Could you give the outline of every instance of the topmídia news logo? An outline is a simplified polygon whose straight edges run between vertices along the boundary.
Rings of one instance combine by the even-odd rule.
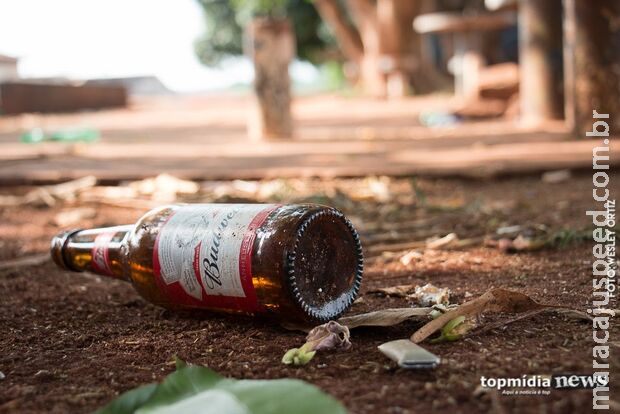
[[[589,389],[594,389],[600,387],[606,387],[609,382],[609,377],[593,374],[589,375],[577,374],[556,374],[552,376],[548,375],[523,375],[519,377],[505,378],[507,377],[480,377],[480,386],[485,389],[494,389],[501,391],[502,395],[549,395],[552,390]]]

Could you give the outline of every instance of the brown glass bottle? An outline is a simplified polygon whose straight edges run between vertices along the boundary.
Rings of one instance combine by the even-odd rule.
[[[75,271],[89,271],[129,281],[145,299],[157,305],[174,309],[201,309],[269,315],[281,320],[319,322],[335,319],[350,307],[360,288],[363,270],[362,250],[357,232],[340,211],[329,207],[309,204],[289,205],[247,204],[177,204],[154,209],[146,214],[134,225],[65,232],[52,239],[51,253],[54,260],[60,267]]]

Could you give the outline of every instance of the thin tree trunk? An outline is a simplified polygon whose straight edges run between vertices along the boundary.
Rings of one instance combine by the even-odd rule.
[[[254,139],[272,139],[291,138],[293,130],[291,107],[290,76],[288,71],[289,65],[294,55],[295,45],[293,32],[289,20],[268,18],[257,18],[248,26],[251,46],[250,54],[254,63],[255,75],[254,86],[256,101],[256,112],[254,117],[250,119],[249,130],[250,137]]]
[[[360,66],[360,78],[365,91],[372,96],[384,97],[386,93],[386,78],[383,70],[381,66],[381,53],[380,36],[376,8],[370,0],[347,0],[347,3],[356,22],[364,48],[364,54]]]
[[[562,115],[562,104],[563,100],[562,85],[562,61],[561,57],[562,43],[562,5],[561,0],[519,0],[519,42],[521,118],[527,122],[538,122],[550,119],[560,119]]]
[[[384,0],[377,0],[377,15],[379,30],[382,66],[386,73],[386,90],[388,97],[401,97],[409,94],[410,77],[413,67],[413,56],[411,48],[413,31],[411,25],[415,11],[411,12],[416,7],[416,1]],[[409,19],[409,31],[401,26]]]

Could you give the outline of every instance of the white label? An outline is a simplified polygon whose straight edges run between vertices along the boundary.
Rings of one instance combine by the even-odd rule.
[[[178,282],[186,294],[200,301],[205,294],[213,296],[217,295],[240,298],[246,298],[240,274],[240,254],[245,235],[250,225],[258,214],[275,206],[274,205],[260,204],[201,204],[184,206],[175,212],[161,230],[157,242],[157,255],[161,280],[168,285]]]

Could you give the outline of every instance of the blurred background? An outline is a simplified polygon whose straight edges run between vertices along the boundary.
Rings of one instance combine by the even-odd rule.
[[[91,174],[110,182],[148,177],[165,172],[192,179],[251,178],[294,176],[334,176],[436,174],[486,175],[587,166],[590,161],[586,132],[592,129],[592,111],[616,114],[620,100],[618,12],[618,2],[504,0],[214,0],[148,1],[6,0],[0,7],[0,181],[8,184],[54,182]],[[611,133],[617,133],[620,117],[609,121]]]

